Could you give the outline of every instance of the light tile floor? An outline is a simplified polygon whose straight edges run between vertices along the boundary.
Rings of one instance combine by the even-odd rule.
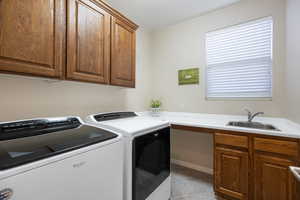
[[[172,181],[171,200],[220,200],[214,195],[213,186],[213,177],[210,175],[206,174],[190,169],[182,167],[176,165],[172,165],[171,179]]]

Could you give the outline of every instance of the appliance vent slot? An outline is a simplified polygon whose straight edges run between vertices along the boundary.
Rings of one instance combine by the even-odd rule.
[[[81,125],[81,122],[76,118],[57,118],[59,119],[51,118],[47,119],[28,120],[24,121],[12,122],[0,124],[0,141],[3,140],[17,139],[17,138],[34,136],[35,135],[39,135],[56,130],[64,130],[68,129],[75,128]]]

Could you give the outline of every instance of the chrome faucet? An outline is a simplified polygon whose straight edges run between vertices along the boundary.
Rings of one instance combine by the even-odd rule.
[[[252,122],[253,119],[257,116],[262,114],[263,116],[264,112],[259,112],[252,114],[252,113],[249,109],[245,109],[245,110],[248,114],[248,122]]]

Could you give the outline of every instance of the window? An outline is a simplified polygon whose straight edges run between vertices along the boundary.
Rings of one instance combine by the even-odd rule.
[[[273,27],[273,21],[271,17],[268,17],[228,28],[212,32],[206,34],[207,61],[206,78],[206,92],[207,98],[272,98],[272,49]]]

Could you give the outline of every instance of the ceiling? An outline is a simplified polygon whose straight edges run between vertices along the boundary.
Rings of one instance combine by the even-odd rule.
[[[154,29],[174,24],[201,14],[218,8],[223,7],[236,2],[240,0],[104,0],[107,2],[113,7],[138,24],[142,27],[149,29]]]

